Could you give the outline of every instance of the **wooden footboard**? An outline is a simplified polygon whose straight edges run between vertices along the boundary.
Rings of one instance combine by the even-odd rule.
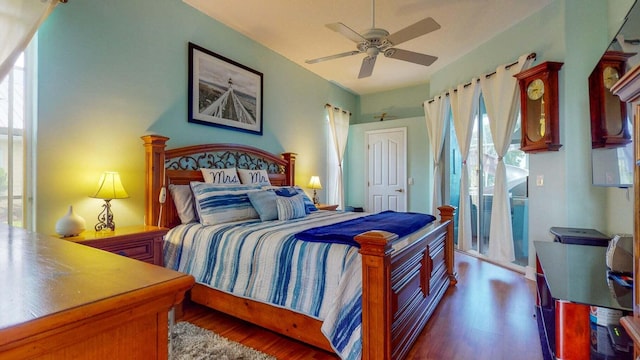
[[[440,209],[441,221],[432,225],[429,232],[405,246],[399,251],[392,251],[393,242],[398,239],[396,234],[378,231],[368,232],[355,237],[361,245],[363,284],[363,322],[362,326],[363,344],[362,360],[401,359],[405,357],[443,296],[447,288],[457,283],[453,262],[453,221],[454,207],[444,205]],[[296,312],[228,294],[197,283],[191,291],[191,297],[193,301],[306,343],[330,351],[334,351],[320,329],[322,322]]]
[[[454,208],[450,206],[439,207],[441,215],[441,223],[433,225],[433,229],[419,239],[414,241],[397,251],[392,251],[393,242],[397,239],[397,235],[380,231],[372,231],[356,236],[356,240],[361,244],[363,285],[363,322],[362,326],[363,338],[363,359],[401,359],[405,357],[448,287],[457,283],[453,265],[453,220]]]

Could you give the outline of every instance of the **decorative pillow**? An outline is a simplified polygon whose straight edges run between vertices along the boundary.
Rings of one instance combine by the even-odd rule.
[[[276,201],[278,220],[287,220],[305,217],[307,213],[306,214],[304,201],[302,195],[298,194],[290,197],[277,196]]]
[[[292,187],[285,186],[283,187],[274,187],[273,189],[278,196],[290,197],[298,194],[298,193],[296,189]]]
[[[271,185],[267,171],[263,169],[254,170],[242,169],[237,169],[238,174],[243,185],[244,184],[254,184],[267,185]]]
[[[308,215],[313,211],[318,211],[317,207],[315,206],[313,202],[299,186],[286,186],[278,187],[270,186],[266,186],[261,189],[273,189],[278,196],[290,197],[298,194],[302,195],[303,200],[305,205],[305,210]]]
[[[168,188],[182,224],[198,221],[193,193],[191,189],[190,185],[182,185],[170,184]]]
[[[248,192],[255,191],[260,187],[248,185],[220,185],[197,182],[191,182],[191,186],[195,199],[197,211],[200,221],[204,225],[213,225],[227,222],[258,218],[260,217],[253,207],[248,197]]]
[[[318,210],[314,203],[313,202],[302,189],[298,186],[294,186],[294,187],[298,192],[300,194],[304,197],[303,198],[305,206],[305,210],[309,213]]]
[[[217,169],[201,168],[201,171],[205,182],[215,184],[241,184],[237,173],[236,168]]]
[[[252,205],[259,215],[261,221],[278,220],[278,214],[276,202],[277,194],[272,190],[264,190],[262,191],[256,191],[248,192],[247,194]]]

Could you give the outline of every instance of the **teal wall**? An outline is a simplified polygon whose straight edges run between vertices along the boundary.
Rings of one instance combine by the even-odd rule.
[[[351,124],[356,124],[380,121],[375,117],[385,113],[398,119],[409,118],[419,116],[424,116],[423,103],[429,94],[429,83],[371,94],[360,95],[360,104],[358,114],[351,119]]]
[[[131,198],[112,201],[117,225],[141,224],[144,220],[144,152],[140,135],[155,133],[171,137],[168,147],[210,142],[230,142],[253,145],[276,153],[290,151],[298,153],[296,182],[305,184],[311,175],[324,173],[326,146],[323,136],[326,127],[324,104],[329,103],[354,111],[358,108],[358,97],[332,84],[177,0],[114,0],[110,1],[84,0],[60,5],[42,26],[39,35],[37,170],[37,232],[53,233],[55,222],[70,205],[93,226],[102,202],[87,196],[93,192],[100,174],[106,170],[119,171]],[[187,122],[187,45],[189,41],[264,73],[264,135],[260,136]]]

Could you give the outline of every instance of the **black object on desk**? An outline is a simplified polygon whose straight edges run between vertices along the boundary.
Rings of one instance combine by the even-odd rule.
[[[600,246],[607,247],[611,239],[612,238],[594,229],[573,228],[557,227],[551,227],[550,232],[555,236],[554,241],[569,244]]]

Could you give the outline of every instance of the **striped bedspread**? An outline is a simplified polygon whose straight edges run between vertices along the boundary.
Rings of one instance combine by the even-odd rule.
[[[361,359],[361,295],[362,291],[361,258],[356,247],[340,244],[330,244],[297,240],[294,235],[303,230],[365,216],[365,213],[318,211],[303,218],[286,221],[263,221],[255,220],[210,226],[204,226],[198,223],[185,224],[171,229],[165,238],[164,251],[165,266],[194,276],[197,282],[225,292],[297,311],[323,321],[322,331],[342,359]]]

